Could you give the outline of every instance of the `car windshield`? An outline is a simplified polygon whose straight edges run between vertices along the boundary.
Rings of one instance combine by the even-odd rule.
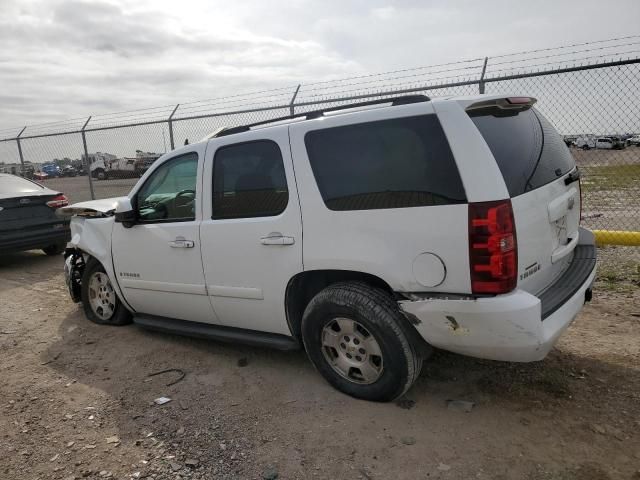
[[[2,175],[0,178],[0,194],[9,194],[13,193],[18,194],[36,192],[43,190],[44,187],[25,179],[11,175]]]

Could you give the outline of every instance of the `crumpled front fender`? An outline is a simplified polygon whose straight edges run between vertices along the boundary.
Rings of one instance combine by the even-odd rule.
[[[111,252],[111,244],[112,232],[114,225],[114,217],[76,217],[72,218],[70,223],[71,235],[71,240],[68,246],[72,248],[76,248],[98,260],[102,265],[111,281],[114,290],[127,309],[134,311],[126,301],[117,280],[117,275],[115,274]]]

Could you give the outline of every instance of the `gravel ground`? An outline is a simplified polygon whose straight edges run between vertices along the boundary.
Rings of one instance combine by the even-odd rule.
[[[546,360],[532,364],[513,364],[476,360],[439,351],[426,363],[421,376],[406,397],[395,403],[379,404],[355,400],[331,389],[313,369],[302,352],[287,353],[209,342],[144,331],[134,326],[108,328],[91,324],[68,298],[62,278],[62,258],[49,258],[35,251],[0,257],[0,479],[154,478],[159,479],[452,479],[611,480],[640,478],[640,293],[634,276],[613,282],[609,277],[598,280],[594,302],[586,307]],[[179,371],[149,377],[150,373],[175,368],[186,374],[178,384]],[[163,395],[172,401],[159,406],[152,402]]]

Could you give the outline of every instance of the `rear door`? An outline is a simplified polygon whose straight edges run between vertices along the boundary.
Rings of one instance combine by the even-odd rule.
[[[580,216],[580,185],[577,179],[575,162],[561,137],[547,119],[535,109],[531,108],[523,111],[514,111],[507,114],[498,110],[487,109],[469,113],[473,122],[479,130],[491,151],[502,174],[511,199],[515,218],[518,249],[518,268],[519,278],[518,287],[535,294],[539,293],[552,283],[567,268],[578,240],[578,231]]]
[[[203,219],[200,229],[200,242],[208,295],[222,325],[253,330],[290,335],[285,312],[285,292],[289,280],[302,270],[302,224],[287,128],[283,127],[217,138],[210,141],[207,148],[204,176],[204,195]]]

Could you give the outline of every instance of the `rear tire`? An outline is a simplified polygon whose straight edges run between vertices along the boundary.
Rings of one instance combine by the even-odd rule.
[[[117,296],[103,267],[96,259],[91,258],[87,263],[82,276],[81,293],[81,298],[84,311],[87,318],[91,321],[98,324],[119,326],[131,323],[132,316]]]
[[[390,401],[404,394],[416,380],[421,370],[422,359],[413,340],[414,334],[393,298],[386,291],[358,282],[346,282],[329,286],[316,295],[306,307],[302,322],[302,339],[309,358],[317,369],[331,385],[342,392],[357,398],[374,401]]]
[[[60,243],[56,244],[53,244],[46,247],[42,249],[44,253],[48,256],[54,256],[62,254],[65,248],[65,243]]]

